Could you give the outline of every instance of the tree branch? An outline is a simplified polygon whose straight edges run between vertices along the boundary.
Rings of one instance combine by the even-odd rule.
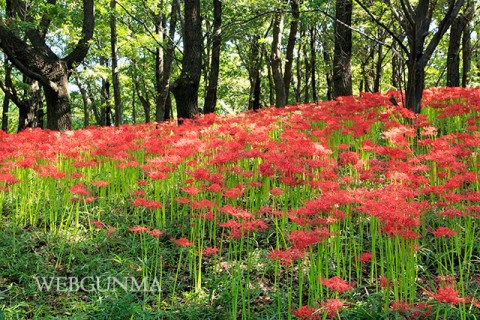
[[[408,54],[409,51],[403,43],[396,34],[392,31],[383,23],[373,15],[369,9],[360,1],[359,0],[355,0],[356,3],[359,4],[362,8],[374,21],[376,23],[392,36],[392,37],[400,46],[404,53]]]
[[[448,29],[459,12],[461,8],[465,2],[465,0],[458,0],[450,5],[448,10],[443,19],[440,23],[437,31],[432,38],[419,61],[419,63],[426,63],[430,58],[437,46],[441,39]]]
[[[93,36],[95,23],[94,6],[94,0],[83,0],[83,18],[82,33],[82,37],[77,43],[74,49],[65,59],[67,63],[67,68],[71,69],[75,63],[80,63],[84,59],[88,52],[89,48],[89,42]]]

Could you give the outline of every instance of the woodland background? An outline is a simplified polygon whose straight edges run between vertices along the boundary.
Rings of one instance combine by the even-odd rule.
[[[71,0],[5,0],[0,2],[0,47],[4,54],[0,67],[0,97],[3,101],[2,131],[14,132],[30,126],[61,130],[99,125],[105,126],[167,120],[173,118],[190,118],[200,113],[228,114],[273,105],[280,107],[290,104],[304,103],[366,92],[384,92],[391,89],[404,90],[404,101],[398,101],[418,113],[423,86],[477,86],[480,82],[480,71],[478,2],[471,0],[446,1],[362,0],[321,1],[317,0],[222,0],[131,0]]]

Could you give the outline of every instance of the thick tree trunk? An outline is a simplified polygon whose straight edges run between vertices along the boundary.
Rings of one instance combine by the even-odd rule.
[[[286,57],[284,75],[284,79],[283,79],[285,87],[285,93],[286,97],[285,102],[288,103],[288,99],[290,90],[290,86],[292,78],[292,70],[294,55],[294,50],[295,46],[298,27],[300,15],[299,10],[298,0],[291,0],[290,2],[292,13],[292,20],[290,24],[290,28],[287,45],[286,52]]]
[[[59,75],[60,77],[56,82],[57,91],[47,86],[44,86],[44,90],[47,107],[47,128],[53,130],[62,131],[71,130],[72,126],[72,117],[69,99],[67,71]]]
[[[467,22],[464,16],[460,15],[453,21],[450,31],[449,43],[447,55],[447,87],[460,87],[460,47],[462,40],[462,35],[465,28]]]
[[[335,43],[333,65],[334,65],[333,82],[333,95],[335,98],[341,96],[348,96],[352,95],[352,79],[351,64],[352,42],[352,32],[349,26],[351,26],[352,12],[352,0],[336,0],[336,20],[334,24],[335,35],[334,35]]]
[[[421,104],[422,96],[424,88],[425,80],[425,66],[417,63],[413,57],[407,62],[408,72],[408,76],[406,92],[406,107],[411,110],[418,115],[421,111]]]
[[[184,11],[185,21],[189,21],[184,25],[184,54],[182,62],[182,71],[180,75],[176,80],[172,87],[172,92],[176,100],[177,114],[181,124],[181,119],[190,119],[199,113],[198,104],[198,93],[201,75],[202,61],[202,35],[200,11],[200,0],[185,0]]]
[[[222,40],[221,28],[222,18],[222,0],[213,0],[214,17],[212,34],[212,43],[211,60],[209,76],[208,81],[208,85],[206,89],[206,94],[204,104],[204,113],[206,114],[215,112],[217,100],[218,79],[219,75],[220,67],[221,39]]]
[[[284,24],[284,13],[279,13],[275,14],[273,26],[273,38],[271,50],[271,60],[272,72],[275,88],[275,106],[278,108],[284,108],[286,104],[286,98],[285,86],[282,69],[281,48],[282,36]]]

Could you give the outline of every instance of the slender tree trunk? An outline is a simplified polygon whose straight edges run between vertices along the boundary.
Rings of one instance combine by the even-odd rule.
[[[291,0],[290,2],[292,13],[292,20],[290,24],[290,28],[287,45],[286,52],[286,56],[284,76],[283,80],[285,87],[285,93],[286,97],[285,102],[288,103],[288,99],[290,90],[290,86],[292,78],[292,70],[294,55],[294,50],[295,46],[299,20],[300,16],[299,9],[298,0]]]
[[[336,20],[334,24],[335,35],[334,33],[335,44],[333,64],[334,65],[333,82],[333,95],[335,98],[341,96],[348,96],[352,95],[352,79],[351,64],[352,42],[352,32],[349,26],[351,26],[352,10],[352,0],[336,0]]]
[[[122,123],[122,114],[123,112],[120,89],[119,72],[118,68],[117,45],[116,17],[116,0],[111,0],[110,4],[111,14],[110,18],[111,44],[111,53],[112,65],[111,63],[112,71],[112,81],[114,97],[115,122],[115,126],[119,127]]]
[[[252,37],[250,44],[250,55],[249,78],[250,83],[249,102],[248,110],[256,110],[260,108],[260,104],[259,95],[257,98],[257,93],[260,94],[260,71],[261,53],[260,46],[258,42],[260,38],[258,35]]]
[[[311,68],[310,58],[308,55],[308,50],[310,50],[309,46],[305,44],[303,51],[303,56],[305,67],[305,77],[304,98],[304,103],[306,103],[310,102],[309,87],[311,72],[310,68]]]
[[[270,59],[268,58],[268,54],[264,46],[264,56],[266,57],[267,73],[269,88],[269,102],[270,106],[274,106],[275,104],[275,87],[272,72],[272,65]]]
[[[184,54],[182,62],[182,71],[180,75],[176,80],[172,87],[172,91],[175,97],[177,109],[177,115],[180,120],[179,123],[182,123],[182,119],[192,118],[199,113],[198,104],[198,93],[202,67],[202,35],[200,11],[200,0],[185,0],[184,11],[185,20],[189,22],[184,25]]]
[[[475,15],[475,7],[472,1],[468,1],[465,10],[465,17],[467,21],[465,27],[463,31],[462,40],[462,87],[468,87],[470,80],[469,73],[470,75],[472,57],[471,36],[472,31],[470,26],[470,22],[471,22]]]
[[[300,103],[302,99],[301,98],[302,77],[302,70],[303,70],[301,61],[302,53],[303,46],[301,42],[298,43],[297,53],[296,74],[296,82],[295,95],[295,99],[296,103]],[[305,32],[303,30],[300,35],[301,39],[305,36]]]
[[[164,70],[164,51],[161,46],[157,46],[155,50],[155,121],[160,122],[164,120],[165,108],[164,104],[161,98],[162,85],[162,81]],[[158,38],[162,43],[165,38],[166,16],[163,12],[164,8],[164,1],[160,0],[158,4],[158,10],[160,10],[160,13],[154,17],[155,23],[155,30]]]
[[[87,128],[89,125],[89,103],[88,94],[84,87],[82,85],[78,77],[78,76],[75,75],[74,79],[77,86],[78,87],[81,94],[84,112],[84,128]]]
[[[310,30],[310,42],[311,60],[310,64],[311,72],[311,82],[312,96],[313,102],[317,103],[318,101],[318,97],[316,85],[316,47],[315,43],[316,41],[315,36],[316,32],[314,27],[313,26]]]
[[[218,79],[219,75],[220,67],[221,39],[222,40],[221,26],[222,20],[222,0],[213,0],[214,18],[213,24],[212,47],[210,70],[209,74],[208,83],[204,104],[204,113],[206,114],[215,112],[217,100]]]
[[[375,67],[375,76],[373,88],[373,92],[380,92],[380,88],[382,72],[383,53],[383,46],[382,44],[378,44],[377,55],[377,59]]]
[[[4,132],[8,132],[8,116],[10,101],[9,95],[8,94],[4,94],[2,109],[2,129]],[[11,75],[12,67],[8,61],[7,57],[5,55],[5,85],[7,88],[12,86],[14,85],[8,82],[11,82]]]
[[[282,36],[284,24],[284,13],[280,12],[280,13],[275,14],[273,26],[273,38],[271,50],[271,60],[272,72],[275,88],[275,106],[278,108],[284,108],[286,104],[286,96],[285,87],[282,68],[281,49]]]
[[[160,111],[162,108],[164,112],[157,112],[157,116],[156,121],[158,122],[167,120],[171,118],[171,108],[170,85],[171,68],[175,53],[175,46],[174,41],[177,22],[177,17],[179,9],[179,4],[178,0],[173,0],[172,3],[168,35],[166,51],[165,50],[164,58],[163,75],[162,80],[160,84],[159,99]]]

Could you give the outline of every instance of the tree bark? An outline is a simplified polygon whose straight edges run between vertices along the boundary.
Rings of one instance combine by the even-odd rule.
[[[316,39],[315,35],[316,35],[315,29],[313,26],[310,30],[310,42],[311,60],[310,64],[311,72],[311,84],[312,96],[313,102],[317,103],[318,101],[318,97],[316,85],[316,44],[315,46]]]
[[[336,10],[334,28],[334,38],[335,42],[333,63],[334,67],[333,80],[333,94],[334,98],[341,96],[348,96],[352,95],[352,79],[351,64],[352,42],[352,32],[349,26],[351,26],[352,12],[352,0],[336,0]]]
[[[460,46],[462,42],[462,35],[467,23],[466,19],[462,14],[456,17],[451,26],[450,31],[449,43],[447,55],[447,87],[460,87]]]
[[[111,0],[110,5],[111,12],[110,21],[110,27],[111,35],[110,39],[111,49],[111,56],[112,64],[111,62],[112,80],[114,99],[115,121],[115,126],[118,127],[122,124],[122,114],[123,112],[120,87],[117,51],[117,42],[116,19],[116,0]]]
[[[290,86],[292,78],[292,70],[294,55],[294,51],[296,40],[300,15],[299,9],[298,0],[291,0],[290,2],[292,14],[292,20],[290,24],[290,28],[287,45],[286,52],[286,56],[284,76],[285,93],[286,97],[285,102],[288,103],[288,99],[290,90]]]
[[[175,51],[175,45],[174,41],[177,22],[177,17],[179,9],[179,4],[178,0],[173,0],[172,3],[170,19],[168,36],[166,50],[164,56],[163,75],[162,80],[160,84],[160,90],[158,94],[159,100],[158,104],[160,109],[156,114],[156,121],[159,122],[167,120],[171,118],[171,109],[170,86],[171,67],[174,59]]]
[[[258,35],[254,35],[250,41],[250,61],[248,69],[249,71],[249,78],[250,84],[249,101],[248,110],[256,110],[260,108],[260,70],[261,54],[260,45],[258,42],[260,38]]]
[[[182,62],[182,71],[180,75],[173,84],[172,89],[176,102],[177,110],[177,115],[179,119],[179,123],[182,123],[182,119],[189,119],[193,118],[199,113],[198,104],[198,92],[201,75],[202,61],[202,35],[200,11],[200,0],[185,0],[184,11],[185,21],[189,21],[184,26],[184,37],[183,41],[184,49],[184,54]]]
[[[222,0],[213,0],[214,18],[213,22],[212,39],[212,43],[211,60],[209,76],[205,99],[204,104],[204,114],[214,113],[216,108],[217,98],[218,80],[220,68],[220,59],[221,47],[222,35],[221,31],[222,17]]]
[[[164,71],[165,55],[164,50],[161,46],[157,46],[155,50],[155,121],[160,122],[164,120],[165,107],[163,102],[161,98],[162,84],[162,80]],[[164,8],[164,1],[160,0],[158,4],[158,9],[160,12],[154,18],[156,36],[163,42],[165,39],[166,16],[163,12]]]
[[[462,40],[462,87],[468,87],[470,80],[470,76],[469,76],[471,68],[472,55],[471,40],[471,35],[472,29],[471,31],[470,23],[475,15],[475,7],[472,1],[468,1],[466,6],[464,15],[467,21],[467,22],[463,31]]]
[[[286,98],[285,86],[282,69],[281,48],[282,36],[284,24],[284,12],[280,12],[275,14],[273,26],[273,38],[271,50],[271,60],[272,72],[275,88],[275,106],[278,108],[284,108],[286,104]]]

